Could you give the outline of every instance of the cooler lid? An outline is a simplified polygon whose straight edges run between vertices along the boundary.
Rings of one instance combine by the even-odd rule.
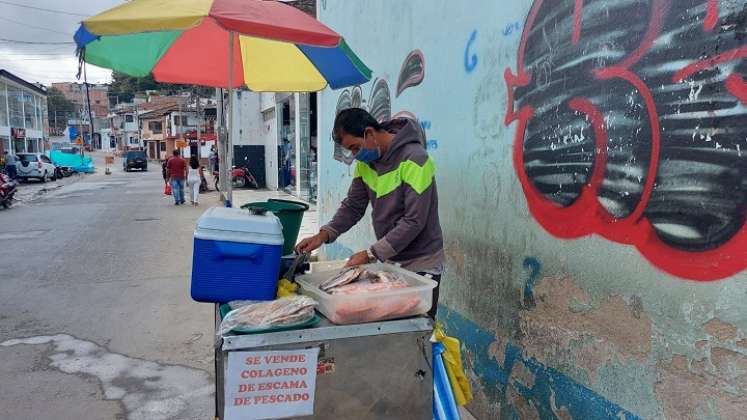
[[[198,219],[194,237],[201,239],[219,240],[276,245],[282,245],[283,241],[282,226],[278,218],[273,214],[269,212],[262,215],[255,215],[245,210],[221,207],[214,207],[209,209]]]

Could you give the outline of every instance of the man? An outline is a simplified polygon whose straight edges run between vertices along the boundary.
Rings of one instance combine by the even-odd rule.
[[[184,186],[187,175],[187,161],[181,157],[179,148],[178,149],[173,150],[173,156],[167,163],[167,176],[169,177],[172,188],[172,193],[177,206],[185,203],[184,194]]]
[[[208,161],[209,169],[211,173],[218,170],[217,168],[218,156],[216,150],[216,146],[214,145],[210,147],[210,152],[208,156]]]
[[[4,152],[4,161],[5,167],[7,174],[11,179],[15,179],[17,176],[16,159],[14,155],[9,153],[6,149]]]
[[[298,252],[311,252],[325,243],[331,243],[354,226],[364,215],[370,201],[372,208],[371,217],[377,240],[369,249],[355,253],[348,261],[347,266],[364,264],[376,261],[386,261],[400,264],[404,268],[420,274],[429,274],[439,283],[443,271],[444,257],[442,233],[439,220],[434,165],[423,145],[423,134],[415,122],[407,118],[397,119],[380,124],[365,110],[357,108],[340,111],[335,120],[333,130],[333,141],[343,147],[345,153],[352,154],[357,161],[353,181],[345,198],[330,223],[322,227],[319,233],[300,242],[297,247]],[[434,289],[433,302],[429,315],[435,319],[438,295],[438,287]]]

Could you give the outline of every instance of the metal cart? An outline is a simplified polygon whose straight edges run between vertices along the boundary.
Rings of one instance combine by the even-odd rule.
[[[291,350],[319,347],[319,353],[314,408],[314,415],[300,418],[307,419],[353,419],[357,420],[378,419],[432,419],[433,378],[431,364],[432,354],[429,340],[433,327],[432,322],[427,316],[407,319],[352,325],[335,325],[324,319],[315,328],[259,334],[229,336],[224,338],[221,347],[216,349],[216,417],[224,420],[225,388],[229,352],[238,351]],[[216,328],[219,317],[216,305]]]

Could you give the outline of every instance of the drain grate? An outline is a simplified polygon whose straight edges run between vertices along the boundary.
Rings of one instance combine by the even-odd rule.
[[[137,218],[133,220],[136,222],[145,222],[156,221],[160,220],[160,218]]]

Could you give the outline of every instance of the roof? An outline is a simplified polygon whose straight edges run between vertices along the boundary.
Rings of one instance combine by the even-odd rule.
[[[38,93],[47,96],[47,91],[34,84],[23,79],[15,75],[4,69],[0,69],[0,77],[3,77],[13,81],[26,87]]]

